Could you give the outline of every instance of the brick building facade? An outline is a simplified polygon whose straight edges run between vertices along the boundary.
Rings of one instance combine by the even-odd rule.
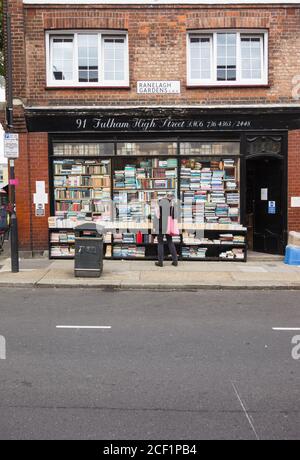
[[[54,214],[53,193],[53,166],[49,158],[53,152],[53,142],[133,142],[154,140],[179,142],[239,142],[241,156],[240,169],[241,220],[243,224],[253,225],[249,220],[251,195],[249,182],[260,168],[259,160],[274,162],[271,176],[275,182],[280,167],[281,181],[280,203],[275,203],[276,213],[280,214],[275,227],[266,220],[267,235],[260,227],[256,229],[264,241],[279,238],[269,249],[258,242],[260,250],[281,252],[286,240],[288,230],[300,230],[300,143],[300,5],[294,2],[242,2],[237,5],[225,0],[223,5],[216,5],[212,2],[125,2],[94,2],[6,0],[5,12],[11,15],[12,28],[14,124],[13,131],[20,134],[20,157],[16,162],[16,175],[19,179],[16,195],[19,226],[20,248],[27,251],[48,250],[48,217]],[[128,43],[128,83],[112,84],[73,84],[62,80],[53,84],[50,66],[55,52],[52,35],[62,42],[61,36],[67,37],[75,43],[74,33],[96,34],[100,31],[105,48],[105,36],[125,36]],[[250,50],[248,62],[253,58],[248,74],[252,77],[256,69],[253,56],[256,41],[263,44],[260,51],[263,79],[250,81],[242,78],[246,64],[242,56],[240,69],[230,62],[228,40],[224,66],[219,57],[223,37],[235,36],[238,32],[237,57]],[[176,93],[138,93],[136,84],[141,81],[180,81],[180,91]],[[210,76],[216,72],[216,78],[193,79],[193,65],[204,66],[201,55],[196,64],[192,64],[191,43],[195,43],[199,54],[211,49],[210,64]],[[49,198],[44,216],[37,216],[33,198],[37,181],[44,181]],[[148,129],[131,123],[138,118],[144,120],[156,120],[156,126]],[[255,186],[261,189],[272,188],[261,177]],[[94,120],[106,120],[107,124],[102,130]],[[113,118],[117,127],[108,125]],[[279,201],[268,195],[267,201]],[[225,81],[221,73],[227,71]]]

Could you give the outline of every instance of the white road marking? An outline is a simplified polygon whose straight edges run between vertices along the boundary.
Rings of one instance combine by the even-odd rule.
[[[88,326],[70,325],[57,325],[56,328],[63,329],[111,329],[111,326]]]
[[[240,404],[249,423],[251,428],[253,431],[257,440],[259,440],[259,437],[256,431],[252,420],[253,420],[251,416],[249,415],[245,405],[240,396],[237,388],[235,384],[231,381],[232,386]]]
[[[273,327],[272,330],[277,331],[300,331],[300,327]]]

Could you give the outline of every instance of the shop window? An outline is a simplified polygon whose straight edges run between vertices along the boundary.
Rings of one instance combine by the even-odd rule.
[[[201,33],[192,33],[188,34],[188,85],[259,85],[268,83],[267,66],[268,56],[268,39],[267,32],[253,32],[253,33],[238,31],[217,31],[219,32]]]
[[[128,86],[129,82],[128,69],[128,58],[127,35],[123,33],[81,32],[76,32],[65,34],[62,33],[58,34],[46,33],[47,62],[47,82],[49,86]]]
[[[180,200],[179,224],[182,231],[181,235],[173,237],[179,256],[184,260],[219,260],[228,259],[240,261],[246,261],[245,229],[240,223],[240,142],[233,139],[224,141],[148,142],[63,142],[57,139],[53,144],[52,174],[53,174],[52,215],[49,219],[50,238],[49,243],[50,257],[59,258],[74,258],[74,227],[85,221],[93,221],[107,226],[108,230],[104,237],[105,247],[105,256],[109,258],[152,259],[157,256],[157,237],[151,230],[152,221],[158,201],[168,192]]]

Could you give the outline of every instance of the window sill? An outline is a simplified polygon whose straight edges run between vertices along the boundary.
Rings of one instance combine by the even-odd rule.
[[[218,88],[222,89],[227,88],[225,89],[245,88],[270,88],[271,86],[270,84],[266,84],[262,83],[260,84],[246,84],[226,85],[227,84],[222,85],[212,84],[192,85],[186,85],[186,89],[216,89]]]
[[[128,85],[120,86],[75,86],[77,85],[71,86],[52,86],[50,85],[45,87],[46,90],[95,90],[101,90],[99,89],[108,90],[106,89],[112,90],[110,89],[119,90],[129,90],[132,88]]]

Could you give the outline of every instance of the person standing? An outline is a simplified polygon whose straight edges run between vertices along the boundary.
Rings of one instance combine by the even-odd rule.
[[[154,264],[160,267],[163,267],[164,255],[164,237],[166,237],[167,242],[170,253],[172,257],[172,265],[177,267],[178,263],[178,257],[175,245],[172,239],[172,235],[179,234],[178,229],[174,230],[174,227],[177,227],[178,211],[174,203],[174,195],[169,193],[159,201],[155,211],[154,224],[154,232],[157,236],[158,244],[158,261]]]

